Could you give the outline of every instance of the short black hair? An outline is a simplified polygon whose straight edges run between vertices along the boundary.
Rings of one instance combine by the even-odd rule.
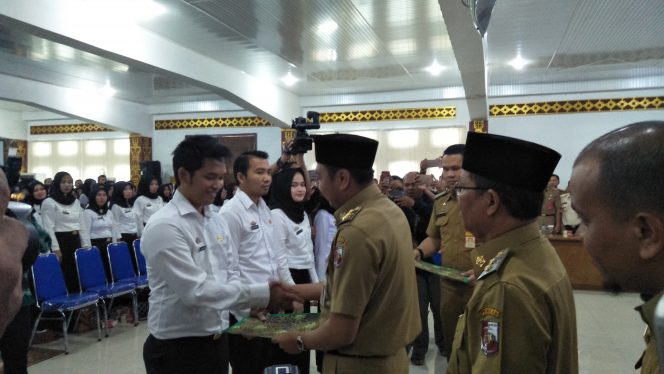
[[[269,154],[263,151],[256,150],[254,151],[248,151],[244,152],[237,157],[234,162],[233,167],[233,171],[235,179],[239,182],[238,175],[240,173],[247,175],[249,167],[250,159],[252,158],[269,159]]]
[[[214,138],[208,135],[196,135],[192,136],[188,136],[181,142],[178,145],[173,152],[173,170],[178,186],[180,182],[178,174],[178,169],[182,166],[189,174],[193,175],[195,171],[200,169],[206,159],[212,159],[224,162],[230,159],[231,153],[229,149],[220,143]]]
[[[399,176],[395,175],[391,175],[390,177],[390,181],[392,181],[396,180],[402,182],[403,182],[403,178],[402,178]]]
[[[444,150],[443,155],[462,155],[463,157],[465,150],[465,144],[455,144],[448,147]]]
[[[556,174],[552,174],[552,177],[555,177],[559,182],[560,180],[560,179],[558,175]]]
[[[352,178],[361,186],[365,186],[373,182],[374,170],[372,169],[365,169],[345,168],[321,164],[327,168],[330,177],[334,177],[339,170],[344,169],[348,170]]]
[[[502,204],[510,215],[515,218],[524,221],[532,220],[540,215],[544,198],[544,191],[537,192],[519,188],[499,182],[471,173],[469,173],[470,177],[480,187],[494,190],[500,198]]]
[[[645,121],[631,124],[603,135],[593,141],[585,147],[577,157],[574,163],[575,167],[584,160],[591,159],[597,160],[599,164],[598,178],[594,187],[598,197],[611,211],[615,218],[625,220],[638,211],[652,212],[664,217],[664,195],[662,191],[664,187],[664,121]]]

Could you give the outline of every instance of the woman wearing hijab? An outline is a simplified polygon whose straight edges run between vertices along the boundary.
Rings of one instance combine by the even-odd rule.
[[[90,194],[90,200],[87,207],[80,215],[80,232],[81,242],[84,247],[96,246],[100,251],[101,256],[108,282],[112,282],[112,276],[107,249],[107,245],[115,241],[120,236],[117,227],[114,223],[112,215],[108,209],[108,198],[107,193],[103,185],[97,185],[92,190]]]
[[[86,179],[83,184],[80,190],[80,194],[78,198],[80,202],[81,208],[85,208],[89,202],[89,198],[91,190],[96,183],[94,179]]]
[[[80,216],[82,209],[79,202],[73,194],[73,180],[70,174],[62,171],[55,175],[50,189],[49,198],[45,199],[41,205],[44,229],[48,232],[51,238],[51,247],[53,252],[60,257],[65,281],[70,292],[76,293],[80,291],[74,256],[75,250],[81,246],[79,233],[80,229]]]
[[[150,176],[142,176],[139,182],[138,189],[138,196],[135,201],[133,207],[135,216],[138,223],[138,235],[140,238],[144,227],[150,217],[164,205],[162,199],[158,194],[158,190],[160,185],[160,181],[158,177]]]
[[[166,204],[171,200],[173,191],[172,192],[172,187],[170,183],[166,183],[161,185],[158,190],[158,194],[162,199],[163,203]]]
[[[26,203],[32,206],[32,218],[36,224],[43,228],[44,225],[43,222],[42,203],[48,196],[47,190],[45,185],[41,182],[34,180],[28,185],[29,195],[26,199]]]
[[[138,238],[138,226],[136,217],[133,211],[134,198],[133,195],[133,185],[129,182],[120,181],[120,182],[115,183],[114,190],[115,192],[111,199],[111,211],[113,215],[113,219],[117,226],[120,233],[121,238],[128,246],[132,245],[134,240]]]

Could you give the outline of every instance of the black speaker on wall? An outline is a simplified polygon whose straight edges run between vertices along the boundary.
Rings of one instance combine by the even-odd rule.
[[[20,172],[22,164],[22,157],[9,156],[5,167],[5,171],[8,182],[10,186],[14,186],[18,183],[20,176]]]
[[[140,163],[141,176],[154,176],[160,178],[161,178],[161,166],[160,161],[144,161]]]

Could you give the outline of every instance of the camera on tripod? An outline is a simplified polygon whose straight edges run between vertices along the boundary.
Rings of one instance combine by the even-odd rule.
[[[293,140],[293,143],[291,147],[288,151],[289,154],[302,154],[312,150],[313,138],[309,136],[306,130],[315,129],[320,129],[320,124],[319,119],[320,115],[318,112],[308,111],[305,118],[303,117],[298,117],[292,120],[292,129],[296,130],[296,134]]]

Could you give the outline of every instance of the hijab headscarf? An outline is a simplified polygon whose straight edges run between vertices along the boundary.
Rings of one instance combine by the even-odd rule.
[[[104,215],[108,210],[108,201],[100,207],[96,201],[96,196],[99,191],[107,192],[104,186],[98,184],[90,191],[89,202],[86,208],[91,210],[95,212],[100,215]]]
[[[169,184],[162,184],[158,189],[157,195],[161,196],[161,197],[164,203],[166,203],[170,201],[173,195],[173,189],[171,185]],[[168,187],[171,192],[170,196],[166,196],[164,192],[164,191]]]
[[[125,199],[123,192],[127,185],[133,188],[133,184],[129,182],[120,181],[115,183],[113,195],[111,197],[110,202],[110,206],[117,205],[124,208],[132,208],[135,198]]]
[[[74,195],[73,182],[72,185],[72,190],[67,194],[65,194],[61,191],[60,186],[62,180],[65,176],[69,176],[71,178],[70,174],[64,171],[60,171],[54,176],[53,181],[50,188],[49,195],[52,198],[57,202],[63,205],[69,205],[73,204],[76,200],[76,196]]]
[[[25,202],[33,206],[38,205],[36,206],[41,206],[42,202],[48,197],[48,190],[45,185],[41,182],[36,180],[32,181],[28,184],[28,189],[30,193],[28,197],[26,198]],[[34,190],[37,186],[41,186],[45,189],[47,193],[45,197],[42,199],[37,200],[34,196]]]
[[[274,175],[271,187],[270,200],[270,209],[280,209],[287,215],[289,219],[296,223],[301,223],[305,217],[305,213],[304,204],[296,202],[292,199],[291,187],[294,176],[298,173],[304,176],[303,171],[298,168],[286,168]]]
[[[160,178],[153,176],[149,175],[145,175],[141,177],[138,186],[138,196],[145,196],[151,199],[155,199],[159,196],[158,192],[152,193],[151,194],[149,186],[154,179],[160,184],[161,184]]]

